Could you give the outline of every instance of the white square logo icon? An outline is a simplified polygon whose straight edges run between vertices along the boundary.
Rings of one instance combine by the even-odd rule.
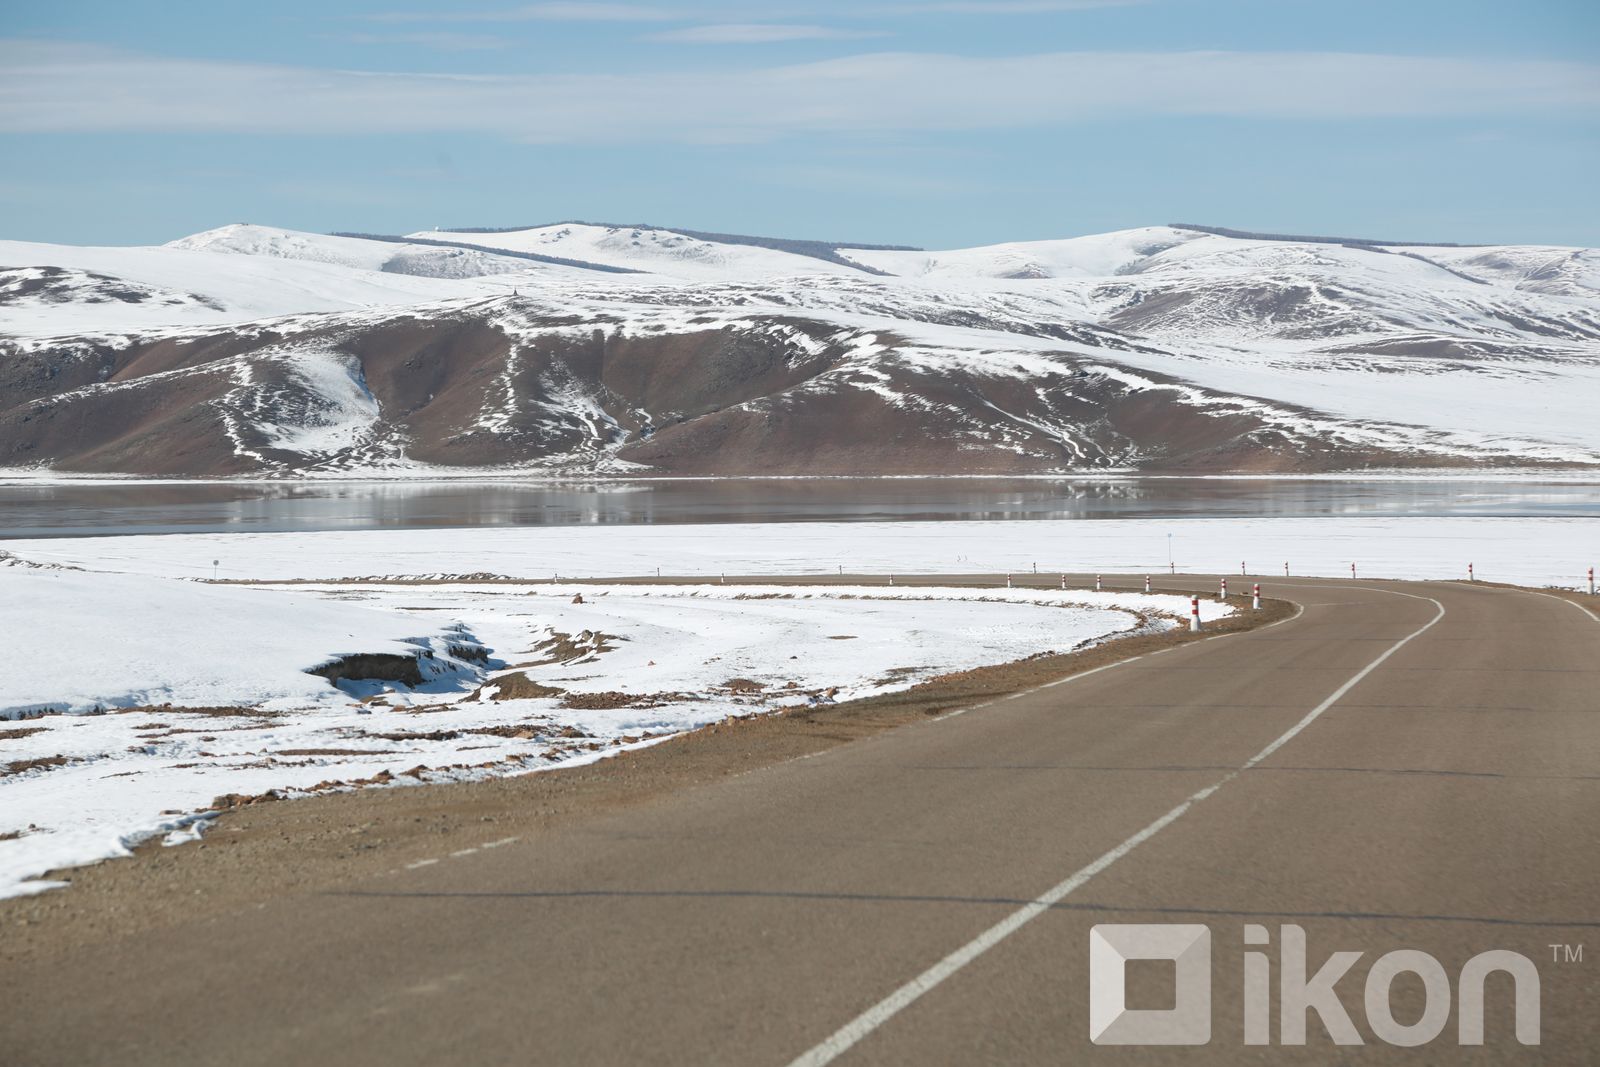
[[[1202,1045],[1209,1042],[1211,1033],[1211,940],[1209,927],[1199,924],[1098,924],[1092,928],[1090,939],[1090,1038],[1097,1045]],[[1171,1010],[1134,1010],[1126,1007],[1126,963],[1130,960],[1169,960],[1175,963],[1175,994]]]

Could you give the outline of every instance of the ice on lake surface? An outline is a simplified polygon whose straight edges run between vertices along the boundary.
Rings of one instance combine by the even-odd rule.
[[[556,485],[517,481],[0,484],[0,537],[51,537],[134,532],[259,532],[520,525],[736,523],[812,521],[972,520],[1367,517],[1600,517],[1600,482],[1531,477],[1515,480],[1458,478],[1369,480],[1212,478],[980,479],[806,479],[639,481]]]

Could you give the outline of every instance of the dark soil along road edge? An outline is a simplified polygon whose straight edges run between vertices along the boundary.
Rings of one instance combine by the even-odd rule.
[[[53,873],[72,888],[0,901],[0,963],[46,957],[78,946],[107,943],[144,930],[205,921],[226,922],[227,914],[287,895],[324,892],[425,859],[511,837],[527,837],[592,816],[646,805],[670,793],[793,759],[1158,650],[1285,620],[1296,610],[1288,601],[1265,599],[1261,611],[1250,611],[1248,597],[1234,596],[1235,614],[1194,635],[1183,629],[1118,639],[1079,652],[1047,655],[945,675],[905,691],[849,702],[734,718],[587,765],[466,783],[360,790],[232,809],[217,818],[200,843],[166,849],[156,839],[136,849],[133,858]],[[988,575],[980,579],[901,578],[899,585],[996,585]],[[848,576],[830,581],[746,578],[764,584],[861,584]],[[1045,576],[1029,576],[1031,584],[1044,585]]]

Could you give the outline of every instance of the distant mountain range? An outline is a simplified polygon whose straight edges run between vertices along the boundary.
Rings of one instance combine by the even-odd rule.
[[[1200,473],[1600,466],[1600,252],[1569,247],[1419,245],[1164,225],[1086,237],[940,251],[571,222],[523,229],[428,231],[407,235],[319,235],[240,224],[153,247],[86,248],[0,241],[0,468],[183,476],[424,476],[516,472],[569,475],[966,475],[1128,471]]]

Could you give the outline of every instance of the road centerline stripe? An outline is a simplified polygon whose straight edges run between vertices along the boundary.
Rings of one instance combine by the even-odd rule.
[[[1262,750],[1218,780],[1185,798],[1182,802],[1087,865],[975,937],[885,997],[793,1061],[789,1067],[825,1067],[914,1002],[1117,862],[1230,782],[1272,756],[1405,645],[1433,627],[1446,615],[1443,603],[1433,598],[1386,589],[1373,591],[1429,602],[1438,609],[1434,617],[1390,646]]]

